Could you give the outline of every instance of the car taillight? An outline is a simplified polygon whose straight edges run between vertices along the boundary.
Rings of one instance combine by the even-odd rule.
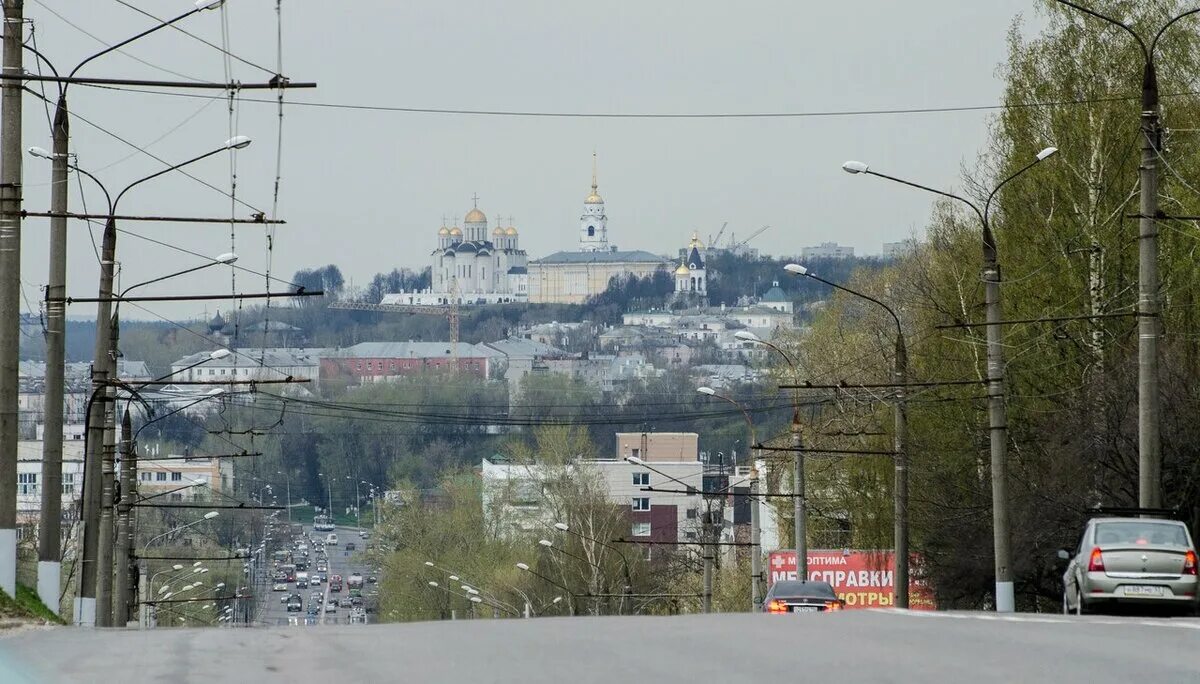
[[[1090,572],[1102,572],[1106,570],[1103,561],[1101,549],[1098,547],[1094,547],[1090,555],[1088,570]]]
[[[767,609],[769,613],[784,613],[788,612],[787,604],[782,601],[777,599],[774,599],[768,602]]]
[[[1186,552],[1183,573],[1184,575],[1197,575],[1197,556],[1194,550],[1189,550]]]
[[[841,601],[830,601],[826,603],[826,611],[837,611],[842,609]]]

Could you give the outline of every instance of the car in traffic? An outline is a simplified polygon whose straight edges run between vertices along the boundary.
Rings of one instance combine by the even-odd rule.
[[[763,603],[763,612],[772,614],[789,613],[826,612],[842,610],[845,606],[845,601],[839,598],[830,584],[825,582],[798,580],[779,580],[774,583],[768,591]]]
[[[299,595],[292,595],[289,599],[286,606],[287,612],[300,612],[303,608],[303,602]]]
[[[343,588],[343,581],[341,575],[334,575],[330,577],[330,579],[328,584],[330,593],[340,593]]]
[[[361,573],[356,571],[349,575],[346,581],[347,586],[350,590],[361,589],[364,579]]]
[[[359,533],[360,538],[365,540],[370,538],[370,533],[366,530],[361,530]]]
[[[324,606],[324,611],[326,614],[337,613],[337,602],[330,602]]]
[[[287,591],[289,587],[286,582],[277,581],[273,583],[272,588],[273,591]]]
[[[353,542],[347,542],[345,545],[345,550],[348,551],[355,551],[356,549],[356,544]]]
[[[366,578],[366,582],[369,584],[376,584],[378,580],[377,576],[371,575]]]
[[[338,543],[338,537],[336,533],[329,533],[325,538],[325,545],[330,546],[336,546]]]
[[[350,608],[352,605],[352,598],[348,597],[342,597],[338,602],[341,607],[346,608]]]
[[[321,573],[315,573],[309,576],[309,586],[316,586],[321,583],[323,578]]]
[[[1089,519],[1073,552],[1063,548],[1058,553],[1059,558],[1068,562],[1063,577],[1062,612],[1077,614],[1109,610],[1161,611],[1195,615],[1200,609],[1197,599],[1199,587],[1196,546],[1185,523],[1175,520],[1140,517],[1106,516]]]

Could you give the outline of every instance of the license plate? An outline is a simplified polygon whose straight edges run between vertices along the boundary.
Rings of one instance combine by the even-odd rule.
[[[1133,585],[1135,586],[1126,586],[1124,590],[1124,595],[1149,596],[1161,596],[1163,593],[1163,587],[1159,586]]]
[[[818,612],[820,609],[816,606],[792,606],[792,613]]]

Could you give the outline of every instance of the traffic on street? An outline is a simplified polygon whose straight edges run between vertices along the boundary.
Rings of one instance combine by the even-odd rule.
[[[337,527],[330,531],[317,531],[310,525],[284,525],[278,528],[278,538],[273,537],[267,556],[271,560],[263,576],[263,585],[257,592],[255,624],[266,626],[312,626],[342,624],[368,624],[375,621],[378,603],[378,573],[366,563],[364,554],[370,545],[370,532],[362,528]]]

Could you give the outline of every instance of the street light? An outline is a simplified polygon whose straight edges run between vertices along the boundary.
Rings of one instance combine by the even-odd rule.
[[[987,196],[982,209],[975,203],[958,195],[871,170],[868,164],[857,161],[847,161],[842,167],[846,172],[856,175],[871,175],[951,199],[967,205],[976,215],[982,228],[982,278],[985,284],[987,369],[993,510],[993,543],[994,547],[996,612],[1011,612],[1015,609],[1008,504],[1007,447],[1007,413],[1004,401],[1004,365],[1000,323],[1001,315],[1000,268],[997,245],[990,223],[990,208],[998,192],[1009,183],[1038,164],[1056,154],[1057,148],[1047,147],[1036,153],[1035,158],[997,184]]]
[[[750,433],[750,445],[753,451],[751,458],[751,467],[749,479],[749,502],[751,514],[750,546],[751,554],[751,590],[752,612],[761,612],[761,592],[762,570],[760,503],[758,495],[758,441],[754,424],[749,412],[741,403],[720,394],[711,388],[702,386],[696,390],[701,394],[723,400],[735,406],[743,415]],[[705,576],[705,613],[711,608],[711,592],[712,568],[708,561],[710,554],[706,553]],[[797,545],[796,553],[798,571],[800,555],[807,556],[807,545],[799,546],[800,542],[806,542],[806,534],[796,533]],[[745,334],[758,339],[751,333],[741,330],[735,337]],[[803,491],[796,491],[797,500],[803,500]],[[797,578],[805,579],[807,574],[802,575],[798,573]],[[803,520],[805,516],[802,512],[798,519]]]
[[[111,623],[112,525],[107,522],[103,491],[111,495],[113,466],[100,462],[111,450],[102,448],[105,430],[114,427],[107,424],[105,411],[94,402],[85,419],[84,526],[83,565],[79,590],[86,603],[88,592],[94,593],[95,601],[89,609],[97,615],[96,621],[102,627]],[[245,136],[235,136],[218,148],[160,170],[130,183],[113,198],[100,180],[76,164],[64,159],[64,164],[93,180],[105,194],[108,208],[100,253],[100,272],[95,348],[91,377],[93,388],[105,387],[111,377],[115,376],[117,352],[112,316],[114,267],[116,263],[117,211],[121,199],[132,189],[148,181],[227,150],[244,148],[252,142]]]
[[[884,309],[893,319],[896,329],[893,364],[893,377],[896,387],[896,398],[893,405],[894,413],[894,566],[895,607],[902,609],[909,608],[909,539],[907,434],[907,354],[904,332],[899,318],[895,311],[881,300],[818,276],[800,264],[789,263],[783,269],[791,274],[812,279],[835,289],[873,303]]]
[[[1158,346],[1162,323],[1160,316],[1160,286],[1158,270],[1158,230],[1155,220],[1161,216],[1158,203],[1158,172],[1162,135],[1159,94],[1155,60],[1156,49],[1160,39],[1169,28],[1183,18],[1200,13],[1200,8],[1188,10],[1166,21],[1148,42],[1131,25],[1131,21],[1121,21],[1066,0],[1055,0],[1062,4],[1117,26],[1131,36],[1140,47],[1144,60],[1141,92],[1140,123],[1141,160],[1139,168],[1140,205],[1138,214],[1139,224],[1138,371],[1138,430],[1139,508],[1161,508],[1161,462],[1159,360]]]
[[[626,599],[632,590],[632,583],[630,567],[627,559],[622,551],[618,548],[610,544],[583,534],[570,528],[565,522],[557,522],[552,526],[560,531],[566,532],[580,538],[605,547],[615,552],[622,563],[625,584],[619,610],[619,614],[623,614],[626,607]],[[574,601],[571,602],[572,614],[574,614]],[[565,590],[569,592],[565,587],[561,587]]]
[[[69,112],[66,98],[71,79],[87,64],[132,42],[199,12],[219,7],[224,0],[197,0],[189,10],[171,19],[164,21],[88,56],[70,70],[67,80],[59,81],[59,92],[51,127],[53,154],[39,149],[42,158],[51,160],[51,208],[48,280],[46,291],[46,438],[43,447],[43,479],[45,483],[41,523],[39,527],[39,593],[47,605],[58,605],[61,533],[61,476],[63,395],[65,356],[65,308],[69,155]],[[85,539],[84,565],[80,575],[87,574],[87,582],[80,581],[78,624],[95,623],[95,554],[98,537],[92,535],[91,540]],[[35,47],[26,45],[55,75],[60,73]],[[87,519],[87,526],[95,528],[95,520]],[[105,615],[100,624],[108,624]]]

